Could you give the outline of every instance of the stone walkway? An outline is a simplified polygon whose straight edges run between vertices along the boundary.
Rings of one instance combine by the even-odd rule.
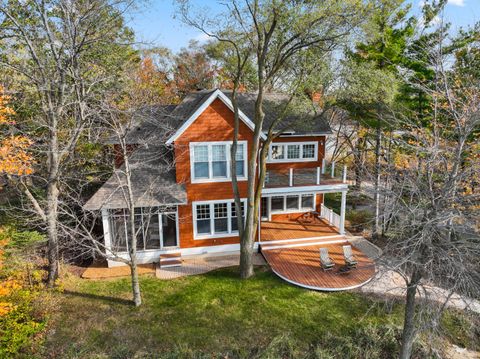
[[[236,253],[235,254],[210,256],[204,256],[184,257],[182,260],[182,266],[167,268],[160,268],[158,265],[155,272],[156,277],[160,279],[172,279],[185,276],[205,273],[217,269],[226,267],[237,266],[239,265],[240,254]],[[254,257],[254,265],[265,265],[266,263],[261,254],[255,252]]]
[[[404,280],[401,275],[384,267],[379,267],[377,274],[373,280],[359,289],[366,293],[373,293],[381,295],[391,295],[404,298],[406,290],[406,285]],[[449,294],[447,290],[434,286],[423,285],[419,291],[420,296],[427,299],[438,303],[442,305],[448,300],[446,306],[462,310],[469,310],[480,314],[480,301],[464,297],[458,294],[453,294],[448,298]]]

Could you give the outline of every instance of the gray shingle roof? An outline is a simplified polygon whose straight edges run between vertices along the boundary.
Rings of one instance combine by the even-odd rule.
[[[151,146],[138,148],[132,155],[130,159],[132,173],[131,178],[135,207],[147,207],[187,203],[186,192],[184,186],[176,183],[175,171],[172,164],[171,154],[166,153],[167,149],[163,146]],[[127,192],[125,169],[122,165],[120,168],[116,169],[108,181],[104,183],[100,189],[94,194],[84,206],[85,210],[98,210],[104,208],[108,209],[121,208],[126,208],[127,204],[126,200]]]
[[[179,105],[162,105],[145,107],[136,111],[133,128],[127,138],[127,143],[163,143],[181,127],[209,97],[216,90],[203,90],[188,94]],[[321,110],[313,104],[309,107],[290,109],[284,120],[277,127],[277,131],[292,132],[299,135],[324,133],[329,134],[331,130],[327,120],[320,114]],[[263,130],[267,132],[271,125],[283,111],[288,100],[288,95],[274,93],[267,93],[264,99],[264,108],[265,116]],[[237,97],[240,110],[253,121],[256,97],[256,93],[238,93]],[[231,99],[231,91],[221,91],[226,95]],[[106,142],[116,143],[115,137]]]

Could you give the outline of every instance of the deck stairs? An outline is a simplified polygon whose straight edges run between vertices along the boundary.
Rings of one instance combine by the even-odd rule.
[[[338,234],[339,235],[323,236],[319,237],[303,238],[289,239],[277,240],[261,242],[260,245],[261,251],[284,248],[304,247],[306,246],[326,244],[342,243],[347,241],[346,236]]]
[[[164,268],[177,267],[182,266],[182,260],[181,253],[179,252],[174,252],[176,253],[161,254],[160,256],[159,265],[160,263],[160,268]]]

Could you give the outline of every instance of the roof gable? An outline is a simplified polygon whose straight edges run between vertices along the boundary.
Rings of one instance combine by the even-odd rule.
[[[201,114],[212,104],[214,100],[219,99],[233,112],[233,105],[230,99],[220,90],[216,89],[216,90],[212,92],[194,112],[190,116],[182,125],[166,142],[167,145],[171,144],[180,137]],[[239,109],[239,118],[253,131],[255,127],[254,123]],[[264,137],[264,135],[261,136]]]

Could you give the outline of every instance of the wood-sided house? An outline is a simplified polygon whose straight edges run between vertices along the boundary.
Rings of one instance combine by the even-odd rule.
[[[138,259],[140,263],[157,262],[161,254],[178,253],[182,256],[234,252],[239,250],[239,238],[230,172],[230,146],[232,142],[234,123],[233,109],[229,92],[216,89],[190,93],[177,106],[159,106],[143,112],[128,137],[128,142],[134,152],[130,156],[135,204],[135,220],[138,225],[137,236]],[[326,137],[332,134],[327,120],[313,112],[290,113],[283,123],[283,131],[269,147],[266,182],[262,191],[261,222],[256,245],[275,248],[283,241],[297,243],[318,239],[344,240],[346,195],[348,188],[341,168],[328,167],[324,158]],[[118,167],[110,178],[85,204],[84,209],[102,212],[105,247],[113,249],[126,257],[129,232],[126,225],[125,177],[121,164],[122,158],[117,158]],[[247,187],[247,160],[253,137],[253,117],[256,94],[240,93],[238,99],[241,117],[236,162],[241,196],[245,198]],[[276,117],[286,99],[284,95],[268,94],[265,100],[265,131]],[[341,192],[341,213],[336,213],[324,206],[324,193]],[[119,265],[119,262],[108,261],[109,266]]]

